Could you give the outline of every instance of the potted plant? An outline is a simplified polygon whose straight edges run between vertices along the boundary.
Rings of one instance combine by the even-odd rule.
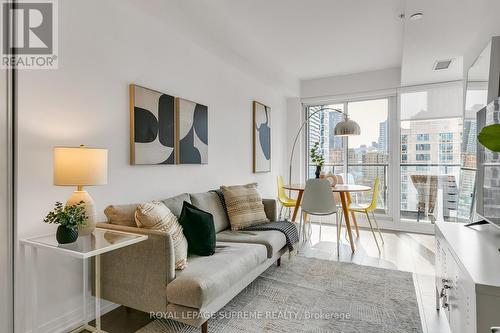
[[[321,152],[319,145],[319,141],[316,141],[313,145],[310,151],[310,155],[312,163],[316,165],[316,173],[315,171],[316,178],[320,178],[321,170],[322,166],[324,165],[325,161],[323,154]]]
[[[481,131],[478,136],[478,141],[484,146],[490,150],[494,152],[500,152],[500,124],[493,124],[484,127]]]
[[[55,202],[55,208],[50,212],[49,212],[43,221],[50,224],[59,224],[56,234],[56,238],[59,244],[68,244],[76,241],[78,237],[78,226],[82,226],[86,224],[87,217],[85,211],[85,205],[83,201],[76,204],[64,206],[61,202]]]

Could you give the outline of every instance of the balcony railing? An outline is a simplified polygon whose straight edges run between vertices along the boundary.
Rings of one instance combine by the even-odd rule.
[[[456,163],[450,164],[437,164],[401,163],[401,204],[400,209],[402,218],[412,220],[423,220],[427,219],[427,212],[421,211],[423,204],[419,201],[422,201],[422,192],[420,195],[416,187],[411,178],[411,174],[429,175],[454,176],[455,188],[450,183],[445,189],[442,185],[438,190],[440,195],[436,195],[434,206],[435,214],[440,211],[444,220],[456,221],[459,198],[462,206],[463,198],[459,197],[460,193],[459,190],[461,165]],[[378,163],[348,163],[347,168],[347,177],[344,176],[344,181],[348,183],[353,183],[363,185],[372,186],[377,175],[380,179],[381,185],[378,203],[378,209],[380,213],[387,212],[388,195],[390,190],[388,187],[388,164]],[[346,165],[338,163],[326,163],[324,166],[324,171],[345,175],[344,169]],[[371,198],[366,197],[362,198],[359,194],[353,196],[353,200],[359,202],[365,202]],[[315,166],[309,165],[309,177],[314,177]],[[427,208],[430,203],[426,202]]]

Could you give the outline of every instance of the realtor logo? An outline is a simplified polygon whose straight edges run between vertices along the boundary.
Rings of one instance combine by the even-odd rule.
[[[56,2],[49,0],[41,1],[33,0],[19,1],[15,3],[7,2],[2,3],[2,51],[1,68],[12,67],[22,69],[57,69],[57,21]]]

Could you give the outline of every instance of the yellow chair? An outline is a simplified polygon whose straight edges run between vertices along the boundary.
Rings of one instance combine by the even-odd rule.
[[[287,208],[289,210],[289,214],[290,216],[290,211],[292,207],[295,207],[297,202],[296,200],[289,197],[287,195],[284,188],[284,184],[282,176],[277,176],[278,195],[278,199],[281,204],[281,207],[279,215],[279,220],[281,220],[283,209],[283,208]]]
[[[371,202],[368,204],[350,205],[349,210],[353,212],[362,213],[366,214],[374,238],[378,249],[380,253],[379,243],[375,234],[372,223],[370,218],[369,213],[371,213],[377,229],[383,244],[384,244],[383,237],[381,233],[376,219],[374,213],[377,205],[379,189],[380,185],[380,180],[378,176],[375,180],[373,187],[373,194]]]

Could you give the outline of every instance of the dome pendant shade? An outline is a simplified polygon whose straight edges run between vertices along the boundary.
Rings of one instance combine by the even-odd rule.
[[[358,124],[354,121],[346,117],[345,120],[342,121],[336,124],[334,132],[335,136],[343,136],[360,135],[360,128]]]

